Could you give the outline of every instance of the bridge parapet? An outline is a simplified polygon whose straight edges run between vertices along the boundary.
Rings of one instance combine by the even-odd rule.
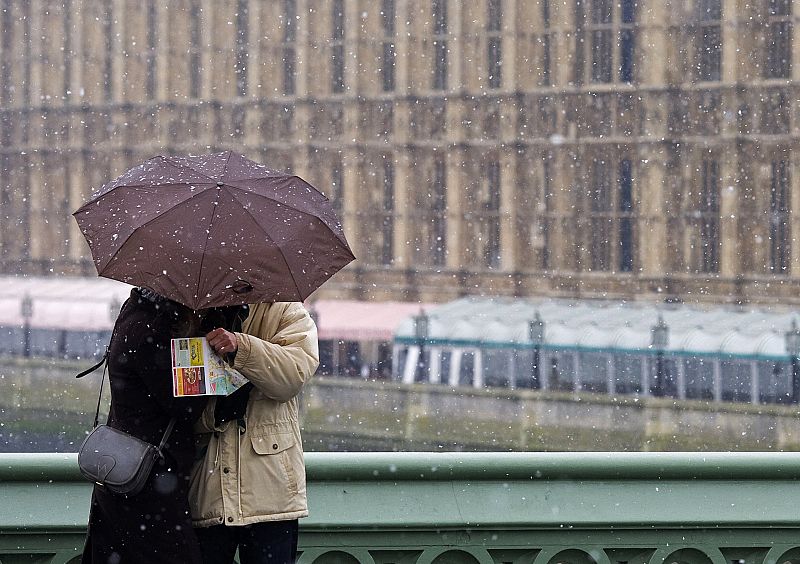
[[[524,564],[578,563],[583,564],[742,563],[775,564],[800,562],[800,453],[308,453],[310,518],[301,521],[299,564]],[[85,532],[91,486],[79,477],[75,454],[0,454],[0,562],[78,563]]]

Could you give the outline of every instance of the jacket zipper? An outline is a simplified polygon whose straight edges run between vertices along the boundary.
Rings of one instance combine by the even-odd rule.
[[[241,520],[243,518],[241,484],[241,473],[242,469],[241,464],[241,439],[246,429],[246,420],[245,418],[237,420],[237,482],[238,504],[239,516]]]

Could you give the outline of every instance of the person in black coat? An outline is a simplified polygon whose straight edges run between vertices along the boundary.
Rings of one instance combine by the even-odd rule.
[[[222,308],[194,311],[143,288],[135,288],[123,306],[114,328],[108,355],[108,367],[112,400],[107,424],[157,446],[171,418],[176,416],[177,422],[163,450],[164,458],[158,461],[144,489],[134,496],[116,494],[96,485],[93,490],[87,538],[81,564],[177,563],[192,564],[202,562],[199,545],[192,526],[188,503],[189,478],[195,454],[193,425],[202,412],[207,400],[205,396],[173,398],[170,340],[177,337],[201,336],[214,327],[236,327],[246,315],[245,307]]]

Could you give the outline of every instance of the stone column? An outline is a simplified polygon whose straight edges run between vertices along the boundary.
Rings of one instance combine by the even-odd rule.
[[[518,36],[517,29],[518,21],[516,17],[517,11],[517,0],[506,0],[503,4],[502,35],[501,44],[501,80],[502,78],[501,89],[504,92],[512,92],[516,90],[517,84],[517,59],[516,50],[518,42]],[[523,5],[529,3],[523,1]],[[525,33],[530,32],[526,29]],[[520,38],[525,35],[519,35]]]
[[[36,191],[32,186],[38,180],[33,173],[33,168],[39,160],[39,154],[18,155],[20,156],[12,160],[12,165],[15,169],[12,178],[12,186],[21,187],[14,195],[19,213],[23,221],[21,230],[18,235],[19,241],[15,246],[17,252],[14,257],[24,263],[28,262],[33,255],[31,251],[32,244],[31,239],[36,223],[33,217],[33,210],[32,194]]]
[[[641,267],[641,275],[646,278],[654,278],[664,276],[667,267],[666,263],[667,219],[665,207],[666,191],[666,154],[660,146],[643,146],[638,152],[639,160],[638,165],[633,167],[633,192],[634,212],[636,219],[634,230],[635,243],[634,258],[634,270]]]
[[[449,150],[446,159],[446,180],[447,226],[446,230],[447,236],[447,255],[446,264],[449,270],[459,270],[466,267],[464,263],[464,207],[463,188],[466,184],[462,170],[462,164],[466,162],[466,150],[463,146]]]
[[[791,50],[792,63],[791,70],[791,79],[793,82],[800,81],[800,64],[797,63],[800,61],[800,26],[795,19],[792,27]],[[798,14],[797,12],[798,8],[795,4],[793,12],[794,17],[796,18]],[[797,131],[797,124],[795,124],[794,130]]]
[[[569,166],[575,162],[571,148],[560,147],[554,150],[551,166],[553,177],[551,182],[552,190],[552,195],[550,199],[552,203],[549,244],[550,270],[561,271],[568,271],[575,270],[574,257],[575,250],[573,244],[576,234],[569,224],[572,220],[573,210],[573,175]]]
[[[295,89],[297,98],[305,98],[308,94],[309,68],[308,61],[310,54],[310,50],[309,41],[311,40],[309,32],[309,8],[308,4],[309,0],[297,0],[297,14],[300,16],[296,23],[297,24],[295,45],[296,53],[295,81]],[[297,117],[297,112],[301,106],[297,104],[295,112]]]
[[[50,256],[51,247],[50,242],[46,240],[52,232],[54,226],[47,225],[44,220],[47,216],[54,199],[50,198],[43,186],[45,179],[43,172],[44,160],[41,153],[35,152],[28,157],[28,184],[27,188],[29,205],[26,206],[27,214],[26,220],[30,236],[29,245],[29,258],[35,263]]]
[[[271,22],[262,24],[262,13],[266,12],[266,7],[262,2],[251,2],[247,3],[248,9],[248,36],[246,66],[247,85],[246,98],[253,99],[261,97],[275,98],[275,90],[268,89],[268,85],[261,84],[259,73],[262,63],[261,51],[259,45],[265,32],[272,31],[274,37],[282,37],[279,31],[277,34]],[[280,85],[280,74],[276,72],[277,82]],[[249,127],[245,126],[246,132]],[[270,62],[264,60],[265,64]]]
[[[790,256],[790,276],[796,279],[800,278],[800,163],[797,152],[793,151],[790,155],[789,161],[790,199],[790,235],[789,240],[791,241]]]
[[[312,159],[309,145],[310,141],[308,137],[300,138],[301,132],[308,132],[309,115],[312,110],[307,103],[296,102],[294,105],[294,133],[289,143],[293,151],[293,174],[297,175],[306,180],[311,181],[310,169],[312,165]]]
[[[685,194],[678,221],[679,227],[678,231],[680,262],[683,271],[693,272],[699,265],[692,252],[692,238],[696,231],[691,224],[691,220],[686,217],[686,212],[693,212],[696,205],[689,194]],[[690,144],[681,143],[679,164],[680,187],[696,187],[699,182],[697,175],[692,172],[700,166],[696,148]]]
[[[11,15],[10,27],[13,38],[11,47],[12,55],[6,59],[10,73],[10,79],[14,83],[14,87],[8,90],[9,98],[6,107],[17,108],[27,107],[29,100],[24,98],[25,89],[29,87],[30,81],[26,74],[25,69],[27,62],[27,37],[25,33],[25,26],[30,24],[23,7],[31,8],[26,4],[18,2],[10,5]]]
[[[351,60],[355,69],[355,81],[351,89],[351,93],[357,93],[364,97],[371,98],[382,93],[382,83],[379,69],[382,65],[381,61],[383,30],[381,22],[380,3],[364,0],[358,0],[356,7],[356,20],[346,28],[346,35],[354,35],[355,49],[355,58]]]
[[[721,52],[722,64],[721,79],[723,83],[731,84],[737,81],[739,75],[738,62],[742,30],[737,27],[737,0],[722,0],[722,54]]]
[[[170,59],[169,48],[171,39],[168,8],[156,2],[154,7],[156,24],[156,51],[153,55],[155,59],[155,87],[153,93],[153,102],[159,102],[169,99],[168,85],[170,72],[174,67],[175,62]],[[145,42],[144,49],[147,49],[147,32],[144,31],[140,40]],[[148,73],[148,69],[144,69],[145,75]],[[147,13],[143,18],[147,21]],[[191,23],[191,15],[187,18]]]
[[[573,82],[573,76],[576,52],[575,51],[575,2],[554,2],[550,1],[550,7],[551,29],[554,33],[551,39],[551,78],[554,86],[566,86]]]
[[[358,0],[344,0],[344,74],[345,78],[344,83],[345,88],[344,93],[345,96],[354,96],[360,92],[359,77],[360,70],[358,60],[353,56],[358,54],[359,41],[361,37],[361,16],[358,4]]]
[[[719,181],[720,215],[720,257],[719,272],[724,277],[732,277],[740,272],[738,231],[739,211],[739,200],[737,187],[737,156],[735,151],[729,150],[720,155],[720,177]]]
[[[393,234],[394,266],[395,270],[404,270],[411,265],[411,254],[408,243],[411,236],[411,229],[409,215],[410,208],[409,203],[409,193],[414,165],[408,151],[404,149],[400,149],[394,152],[396,174],[394,181],[395,192],[394,197],[394,230]]]
[[[742,222],[749,235],[741,241],[740,251],[743,255],[742,263],[749,273],[768,273],[770,261],[770,220],[769,216],[770,206],[770,188],[772,180],[771,157],[758,149],[745,157],[752,165],[747,173],[746,184],[736,184],[736,190],[742,192],[742,196],[745,200],[744,204],[748,209],[742,209]],[[794,194],[790,190],[789,199],[793,198]],[[791,215],[789,221],[793,223],[794,219]],[[789,201],[790,210],[793,203]]]
[[[726,142],[719,152],[720,172],[719,186],[720,218],[720,257],[719,271],[722,276],[727,278],[736,276],[741,270],[739,235],[739,220],[738,160],[737,147],[734,142]],[[737,0],[722,0],[722,83],[732,84],[742,79],[749,80],[745,61],[748,57],[741,54],[742,61],[740,65],[740,53],[752,53],[752,27],[746,25],[738,26],[737,17],[746,23],[746,14],[742,14],[744,7],[739,9]],[[726,138],[736,134],[738,127],[735,119],[722,118],[721,132]],[[722,106],[735,112],[738,102],[736,92],[725,92],[722,96]],[[764,50],[758,52],[760,56],[764,54]]]
[[[465,86],[469,76],[467,54],[466,55],[467,35],[470,31],[465,21],[469,11],[464,8],[464,3],[449,1],[448,6],[448,44],[448,78],[447,83],[449,92]],[[430,52],[431,62],[433,66],[433,47],[431,42]],[[433,31],[432,25],[427,33],[432,37]],[[430,83],[424,85],[425,90],[430,87]],[[432,67],[428,76],[432,77],[433,69]]]
[[[3,61],[0,64],[0,69],[11,63],[10,62],[11,54],[5,51],[4,46],[4,42],[0,39],[0,61]],[[0,20],[0,34],[7,34],[11,32],[2,24]],[[0,233],[0,241],[4,241],[4,240],[7,235],[4,233]],[[0,85],[0,92],[5,92],[6,85]],[[2,94],[0,94],[0,101],[2,98]],[[2,175],[2,171],[0,171],[0,176]],[[12,24],[12,30],[13,28],[13,22]]]
[[[216,24],[213,15],[217,11],[216,4],[217,0],[200,0],[202,9],[201,16],[201,50],[200,97],[207,101],[217,99],[219,96],[213,88],[215,80],[215,69],[212,62],[215,58],[215,48],[216,42],[214,38],[217,33]]]
[[[83,158],[77,158],[78,153],[74,152],[66,161],[66,173],[67,179],[65,184],[68,191],[66,197],[70,211],[78,209],[88,197],[90,189],[87,185]],[[78,262],[84,256],[88,257],[88,247],[75,221],[69,221],[67,260]]]
[[[350,244],[355,255],[363,254],[362,247],[363,239],[360,213],[362,193],[358,171],[360,157],[356,148],[351,146],[345,148],[342,152],[342,176],[343,180],[342,193],[342,220],[347,239]]]
[[[67,78],[69,94],[65,103],[71,104],[80,99],[80,90],[84,87],[83,72],[84,74],[85,56],[83,50],[84,35],[83,14],[85,10],[83,4],[83,0],[72,0],[72,11],[71,20],[72,28],[64,31],[71,34],[71,41],[70,41],[72,52],[70,70],[70,76]],[[72,139],[78,130],[73,129],[70,133],[70,146],[76,142]]]
[[[460,50],[461,80],[458,86],[465,91],[473,93],[486,87],[486,53],[485,34],[486,2],[464,2],[461,15],[459,21],[461,26],[460,37],[464,39]],[[448,80],[449,89],[453,89],[454,82],[449,75]]]
[[[513,60],[513,71],[509,70],[510,89],[527,92],[535,88],[542,83],[543,44],[538,41],[544,30],[544,23],[542,19],[542,10],[539,2],[515,2],[515,11],[504,10],[504,24],[508,27],[510,36],[507,41],[514,45],[513,59],[507,58],[504,50],[503,70],[506,74],[506,60]],[[504,49],[506,40],[504,37]]]
[[[411,18],[411,2],[397,2],[396,7],[395,63],[395,90],[400,97],[411,92],[411,78],[410,76],[412,67],[411,48],[411,39],[410,35],[412,31]]]
[[[139,61],[139,52],[146,50],[146,32],[139,37],[135,37],[146,30],[146,19],[147,5],[146,1],[137,2],[135,6],[118,5],[116,0],[112,0],[110,13],[113,21],[114,44],[112,65],[118,65],[114,70],[124,75],[126,80],[119,82],[120,90],[116,90],[116,86],[112,87],[112,92],[116,101],[129,101],[143,98],[145,90],[145,65]]]
[[[668,48],[666,27],[669,19],[669,4],[663,1],[648,1],[645,9],[639,10],[639,15],[641,24],[637,29],[637,37],[635,57],[635,72],[641,85],[662,86],[665,82],[667,69],[678,62],[671,59],[671,53]]]
[[[59,3],[46,9],[42,8],[40,3],[35,3],[36,11],[40,21],[40,32],[34,35],[34,40],[41,42],[42,58],[47,58],[47,63],[42,65],[41,75],[37,76],[34,72],[35,79],[40,81],[40,95],[44,98],[38,103],[48,106],[62,106],[63,85],[65,81],[63,64],[64,54],[63,48],[66,36],[64,7]],[[32,63],[36,63],[36,57],[33,57]],[[34,90],[38,87],[32,84]]]
[[[399,2],[400,12],[405,14],[405,21],[400,29],[403,36],[404,49],[398,51],[397,61],[403,60],[402,66],[404,70],[402,79],[404,83],[398,83],[398,91],[407,95],[418,95],[421,91],[430,90],[432,71],[432,60],[433,48],[422,40],[429,35],[432,29],[430,3],[423,5],[410,2]],[[401,86],[405,86],[405,91],[401,90]]]
[[[308,95],[308,82],[311,69],[307,59],[310,57],[309,12],[308,0],[297,0],[297,13],[300,17],[296,22],[296,40],[294,44],[296,56],[295,63],[295,96],[283,100],[294,105],[294,132],[291,145],[295,147],[294,172],[305,179],[309,177],[310,158],[309,149],[310,138],[308,137],[309,125],[314,107],[305,100]],[[276,64],[282,66],[281,57],[278,57]]]
[[[212,58],[212,71],[209,78],[211,82],[212,99],[224,102],[221,112],[228,120],[231,113],[231,103],[237,96],[236,51],[236,13],[237,5],[236,0],[215,0],[214,13],[216,17],[216,21],[211,37],[211,43],[215,49]],[[227,33],[220,33],[221,29],[228,29]],[[234,22],[232,26],[227,25],[228,21]]]
[[[518,207],[516,195],[518,183],[516,174],[515,151],[513,147],[500,154],[500,208],[499,212],[500,218],[500,266],[502,271],[514,271],[519,269],[518,258],[520,254],[518,247],[521,243],[517,228],[517,213]]]
[[[29,77],[28,100],[21,100],[21,106],[26,107],[38,107],[43,105],[42,95],[43,71],[42,59],[43,51],[43,42],[54,38],[43,38],[43,31],[42,26],[43,20],[41,11],[44,9],[41,3],[37,2],[29,2],[29,24],[30,60],[26,62],[30,67]]]
[[[747,83],[760,80],[764,74],[767,56],[767,10],[769,2],[764,3],[756,2],[741,2],[734,8],[736,12],[731,23],[736,32],[738,42],[736,46],[737,54],[748,54],[740,57],[736,63],[737,70],[736,79],[739,83]]]
[[[104,55],[111,58],[110,70],[111,76],[105,78],[111,81],[111,99],[109,103],[114,104],[120,100],[120,94],[123,90],[123,84],[125,79],[125,75],[124,71],[125,67],[123,42],[122,38],[125,31],[124,24],[126,20],[125,15],[125,0],[112,0],[112,13],[108,14],[111,18],[111,52]]]
[[[302,36],[307,45],[305,64],[306,69],[307,89],[304,94],[311,97],[328,97],[331,92],[331,50],[328,45],[331,40],[331,3],[327,2],[323,4],[315,3],[313,16],[310,12],[302,15],[301,20],[307,20],[306,30],[308,35]],[[312,7],[310,2],[308,8]]]

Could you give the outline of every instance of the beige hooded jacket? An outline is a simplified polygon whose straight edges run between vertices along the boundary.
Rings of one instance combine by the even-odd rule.
[[[190,490],[190,506],[195,526],[203,527],[221,524],[242,525],[266,521],[295,519],[308,516],[304,460],[298,418],[298,396],[304,384],[315,373],[319,359],[316,327],[302,304],[295,302],[254,304],[240,334],[236,333],[238,344],[234,367],[253,383],[246,411],[244,429],[234,421],[228,421],[214,428],[215,398],[210,401],[195,428],[202,457],[194,464]]]

